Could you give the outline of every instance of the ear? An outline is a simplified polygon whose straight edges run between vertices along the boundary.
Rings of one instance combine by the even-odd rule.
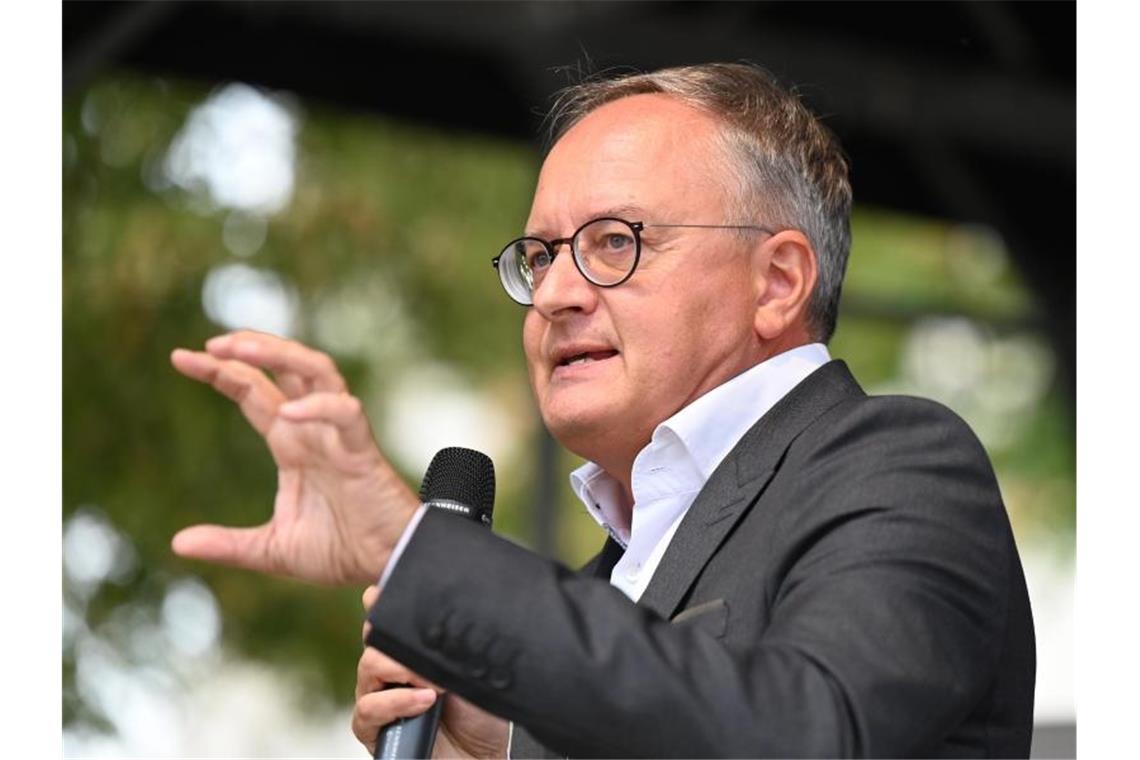
[[[753,282],[756,298],[756,309],[754,317],[754,327],[758,337],[769,342],[782,337],[802,337],[788,332],[802,333],[805,340],[808,334],[807,319],[807,307],[818,276],[817,258],[811,243],[803,233],[796,230],[784,230],[765,239],[753,252]]]

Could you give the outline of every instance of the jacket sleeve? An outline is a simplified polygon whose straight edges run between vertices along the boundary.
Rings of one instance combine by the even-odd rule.
[[[912,756],[927,753],[976,706],[994,675],[1005,624],[1011,560],[1017,562],[1006,518],[985,453],[962,422],[939,406],[923,402],[879,404],[868,402],[819,420],[789,448],[763,499],[779,499],[764,515],[773,545],[755,549],[780,557],[776,583],[756,570],[755,593],[768,595],[766,620],[742,647],[690,626],[674,625],[629,600],[603,580],[584,576],[464,521],[432,512],[424,517],[374,610],[371,643],[423,675],[492,712],[520,723],[541,743],[567,756]],[[740,568],[740,584],[749,584],[750,568]]]

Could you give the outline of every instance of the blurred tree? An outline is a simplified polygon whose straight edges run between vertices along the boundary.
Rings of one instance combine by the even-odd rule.
[[[297,302],[294,336],[324,346],[315,336],[361,329],[342,308],[351,296],[389,317],[364,327],[387,327],[399,340],[383,332],[360,335],[347,353],[332,352],[378,428],[383,425],[387,381],[419,361],[448,363],[476,396],[492,389],[515,399],[527,398],[517,335],[521,311],[503,299],[488,261],[524,218],[535,176],[536,158],[526,147],[355,118],[298,115],[296,180],[288,208],[264,221],[264,242],[249,253],[225,238],[238,224],[258,225],[258,219],[219,205],[203,187],[181,188],[169,179],[169,147],[207,93],[198,88],[127,76],[107,78],[64,106],[64,518],[83,505],[96,505],[137,551],[136,572],[104,587],[84,608],[87,625],[97,631],[127,602],[156,607],[171,580],[191,573],[202,577],[220,600],[227,643],[275,662],[307,669],[320,694],[350,695],[359,648],[359,590],[332,590],[180,561],[169,552],[169,537],[183,525],[208,521],[253,525],[268,517],[276,474],[260,440],[226,400],[171,371],[167,357],[175,346],[195,346],[232,325],[212,323],[206,311],[210,278],[238,266],[274,275]],[[518,536],[525,532],[525,480],[501,490],[497,512],[498,530]],[[74,653],[65,652],[65,721],[85,713],[74,692]],[[516,427],[532,436],[534,414],[526,402],[516,405]],[[257,297],[236,290],[213,299]],[[416,483],[425,461],[405,474]],[[523,449],[517,471],[530,471]],[[395,304],[366,300],[387,295]]]

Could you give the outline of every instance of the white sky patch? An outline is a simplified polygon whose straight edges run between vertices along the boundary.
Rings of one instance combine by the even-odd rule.
[[[375,362],[376,371],[385,371],[385,364],[397,362],[404,364],[416,349],[415,324],[409,317],[399,290],[380,276],[355,278],[334,289],[321,294],[312,310],[311,319],[316,344],[336,354],[368,357]]]
[[[101,513],[91,507],[82,507],[65,523],[63,537],[63,557],[64,569],[68,579],[76,590],[83,594],[88,593],[106,581],[121,581],[128,577],[137,565],[137,558],[129,540],[119,533]]]
[[[910,329],[901,356],[901,374],[895,381],[875,386],[872,393],[904,393],[932,398],[945,404],[962,416],[991,452],[1003,451],[1015,442],[1048,392],[1056,368],[1048,347],[1040,337],[1030,333],[1017,333],[1004,336],[996,335],[963,316],[922,319]]]
[[[1022,546],[1020,550],[1033,614],[1036,639],[1037,671],[1035,690],[1034,713],[1035,723],[1071,722],[1076,720],[1075,685],[1075,568],[1071,559],[1062,558],[1044,547]]]
[[[265,242],[268,231],[268,224],[264,216],[236,211],[232,211],[227,216],[223,224],[223,242],[225,246],[233,255],[241,257],[249,257],[258,251]]]
[[[303,700],[298,680],[276,668],[222,655],[192,660],[192,667],[182,668],[177,678],[153,668],[130,666],[107,647],[98,643],[88,648],[80,671],[81,685],[107,713],[117,733],[103,736],[88,728],[77,727],[63,732],[64,757],[89,758],[156,757],[272,757],[360,758],[366,753],[350,732],[351,709],[312,705]]]
[[[519,435],[515,418],[488,394],[482,394],[456,373],[441,365],[426,364],[401,371],[398,381],[389,390],[385,405],[386,412],[381,430],[382,448],[413,473],[425,469],[436,452],[445,447],[458,446],[480,450],[499,463],[510,461],[512,447],[518,443]]]
[[[927,389],[938,398],[970,391],[978,385],[984,375],[985,339],[980,329],[967,318],[943,318],[919,321],[910,331],[903,353],[903,362],[906,374],[920,386]]]
[[[216,267],[209,272],[203,285],[202,302],[206,315],[215,323],[227,329],[253,329],[288,337],[295,333],[299,300],[295,289],[273,270],[254,268],[240,262]]]
[[[216,206],[269,216],[283,210],[290,201],[294,187],[297,121],[282,103],[245,84],[232,83],[217,91],[191,113],[182,129],[173,140],[165,161],[165,173],[172,183],[193,194],[207,194]]]
[[[168,589],[162,603],[161,614],[162,626],[168,640],[183,656],[196,657],[205,654],[214,648],[218,641],[221,631],[221,619],[217,603],[212,592],[200,581],[190,578],[178,581]]]

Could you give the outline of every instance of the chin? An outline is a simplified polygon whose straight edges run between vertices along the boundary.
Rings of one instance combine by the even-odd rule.
[[[594,407],[554,408],[544,410],[543,417],[545,425],[553,437],[566,449],[576,455],[599,464],[604,468],[631,466],[633,457],[648,442],[652,427],[647,431],[637,423],[637,417],[629,404],[611,402]]]
[[[573,453],[593,459],[589,454],[583,453],[583,449],[593,450],[606,436],[623,425],[619,408],[611,405],[552,404],[542,410],[543,421],[552,436]]]

